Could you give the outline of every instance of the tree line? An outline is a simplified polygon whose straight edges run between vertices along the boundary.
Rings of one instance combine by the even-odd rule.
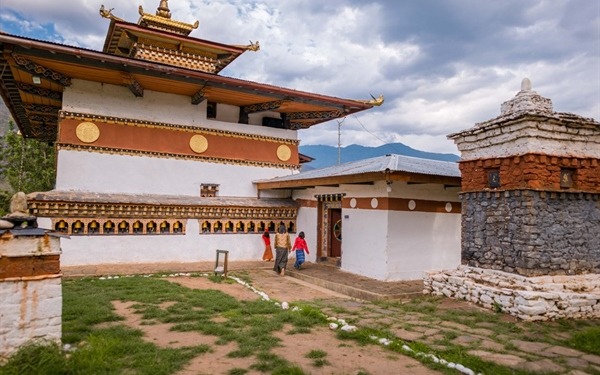
[[[47,191],[54,188],[56,175],[56,164],[55,149],[53,145],[42,142],[35,139],[23,137],[16,127],[13,121],[9,120],[8,130],[0,137],[0,216],[6,215],[9,209],[10,199],[14,193],[21,191],[28,193],[39,191]]]

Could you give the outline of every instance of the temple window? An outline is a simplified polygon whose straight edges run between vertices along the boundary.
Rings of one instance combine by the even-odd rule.
[[[216,118],[217,114],[217,103],[208,101],[207,104],[207,117],[208,119],[212,119]]]
[[[200,193],[201,197],[216,197],[218,193],[219,188],[219,184],[201,184],[201,186]]]

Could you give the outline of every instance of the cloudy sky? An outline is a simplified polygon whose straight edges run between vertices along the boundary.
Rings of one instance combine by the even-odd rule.
[[[498,116],[501,103],[515,96],[524,77],[530,78],[534,90],[553,101],[555,110],[600,119],[600,2],[596,0],[266,0],[256,1],[220,0],[170,0],[169,6],[174,19],[191,23],[199,19],[200,25],[190,36],[230,44],[243,44],[259,41],[261,49],[258,53],[247,52],[220,74],[295,89],[352,99],[366,99],[383,94],[386,100],[382,106],[345,118],[340,126],[342,145],[378,146],[384,143],[399,142],[424,151],[458,153],[453,143],[445,136]],[[128,21],[138,22],[138,4],[148,13],[154,13],[160,0],[1,0],[0,5],[0,29],[8,33],[101,50],[109,21],[100,17],[98,11],[101,4],[114,9],[113,14]],[[300,132],[302,145],[338,145],[338,121],[331,121]]]

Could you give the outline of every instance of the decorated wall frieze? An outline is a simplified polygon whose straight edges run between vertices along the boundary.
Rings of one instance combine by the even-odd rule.
[[[91,145],[76,145],[57,143],[56,142],[57,150],[90,151],[107,154],[116,155],[143,156],[172,159],[191,160],[199,160],[211,163],[260,167],[294,169],[300,169],[300,165],[294,165],[283,163],[278,163],[258,161],[210,157],[204,156],[200,154],[196,155],[184,155],[180,154],[156,152],[114,148],[98,147]],[[54,140],[56,136],[56,130],[54,130]]]
[[[11,55],[19,67],[33,75],[38,75],[43,77],[53,82],[63,86],[71,86],[71,78],[62,74],[63,73],[56,72],[50,69],[32,61],[20,55],[13,52]]]
[[[295,145],[298,145],[301,141],[284,138],[274,137],[270,137],[262,135],[228,131],[224,130],[219,130],[201,127],[150,121],[102,115],[81,113],[66,111],[59,111],[60,118],[71,119],[76,119],[86,121],[99,121],[108,123],[112,123],[131,126],[150,127],[196,132],[205,134],[220,135],[247,139],[258,140]]]
[[[248,114],[256,113],[274,110],[279,109],[284,102],[284,100],[277,100],[279,101],[274,101],[262,103],[255,104],[242,107],[242,111]]]
[[[135,219],[139,218],[150,219],[172,219],[176,218],[191,219],[202,219],[259,220],[295,220],[297,213],[297,208],[276,208],[213,206],[188,206],[166,205],[131,204],[99,203],[51,201],[44,201],[28,200],[29,209],[32,214],[39,217],[64,218],[124,218]]]

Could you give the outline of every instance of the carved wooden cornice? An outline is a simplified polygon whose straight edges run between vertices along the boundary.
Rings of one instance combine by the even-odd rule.
[[[218,206],[194,206],[138,204],[69,202],[59,201],[39,201],[30,199],[28,203],[29,209],[32,214],[39,217],[64,218],[104,218],[155,219],[181,219],[258,220],[296,220],[297,208],[289,207],[274,208],[270,207],[240,207]]]
[[[22,91],[29,94],[38,96],[43,97],[57,101],[62,101],[62,92],[55,91],[47,89],[42,88],[38,86],[26,84],[21,82],[16,82],[17,88]]]
[[[43,105],[39,104],[25,103],[24,105],[23,103],[23,108],[27,111],[31,112],[40,113],[56,116],[58,116],[58,111],[61,110],[61,107],[57,106]]]
[[[279,109],[281,106],[285,101],[283,100],[277,100],[279,101],[274,101],[262,103],[254,104],[242,107],[241,110],[247,114],[257,113]]]
[[[293,122],[296,120],[313,120],[311,119],[320,120],[329,120],[337,118],[343,115],[343,111],[313,111],[311,112],[294,112],[286,114],[287,119]]]
[[[30,73],[35,76],[40,76],[53,82],[63,86],[71,86],[71,78],[62,74],[63,73],[56,72],[48,68],[29,60],[22,56],[13,52],[11,55],[18,67]]]

